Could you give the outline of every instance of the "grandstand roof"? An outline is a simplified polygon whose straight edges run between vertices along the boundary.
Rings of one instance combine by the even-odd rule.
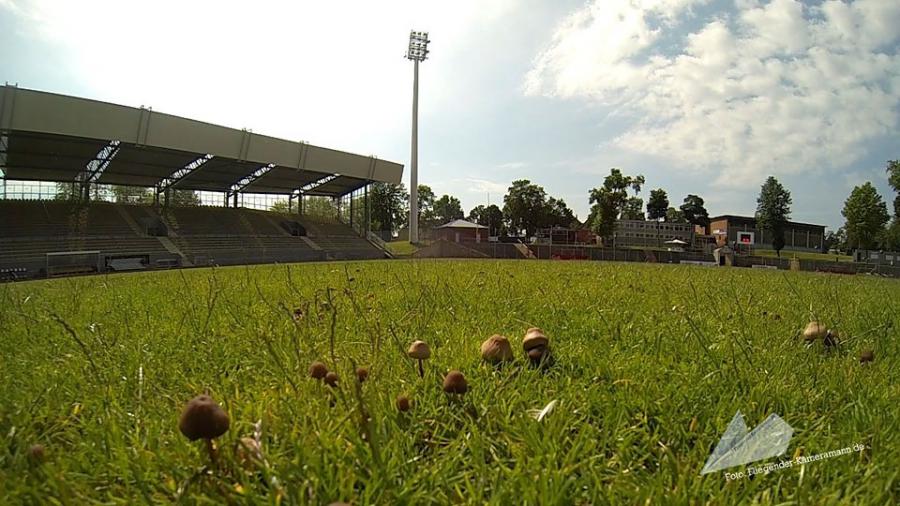
[[[0,167],[6,180],[68,182],[89,173],[92,183],[146,186],[162,185],[180,189],[232,192],[288,194],[300,189],[305,195],[341,196],[372,182],[400,183],[404,165],[375,158],[267,136],[156,112],[146,108],[134,108],[81,98],[30,90],[7,85],[0,88]]]

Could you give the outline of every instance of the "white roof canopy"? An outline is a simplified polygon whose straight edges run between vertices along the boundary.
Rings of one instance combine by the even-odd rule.
[[[343,195],[372,182],[400,183],[403,170],[401,164],[303,143],[285,140],[152,111],[143,107],[135,108],[75,97],[30,90],[7,85],[0,88],[0,166],[6,179],[66,182],[75,180],[91,162],[103,168],[96,174],[96,183],[141,186],[154,186],[164,181],[179,189],[255,193],[289,194],[302,188],[304,194],[335,196]]]

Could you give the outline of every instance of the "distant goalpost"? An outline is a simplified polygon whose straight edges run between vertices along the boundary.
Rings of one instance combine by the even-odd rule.
[[[99,250],[86,251],[52,252],[46,254],[46,272],[48,277],[78,273],[86,273],[99,272],[101,268],[101,256]]]

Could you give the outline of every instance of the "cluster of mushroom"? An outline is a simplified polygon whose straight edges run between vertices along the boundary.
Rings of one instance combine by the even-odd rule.
[[[443,383],[443,389],[446,393],[454,395],[460,395],[465,394],[468,390],[468,384],[463,374],[457,370],[451,370],[445,377]],[[418,370],[420,377],[424,377],[424,361],[430,359],[431,355],[431,351],[428,344],[420,340],[415,340],[409,347],[406,355],[418,362]],[[409,409],[409,399],[401,395],[397,402],[399,411],[405,411]]]
[[[826,328],[826,326],[814,320],[808,323],[803,332],[804,340],[808,343],[814,343],[818,340],[822,340],[824,345],[829,348],[834,348],[840,346],[840,334],[835,330]],[[874,361],[874,353],[870,348],[862,352],[860,356],[860,363],[865,364]]]
[[[536,366],[547,364],[551,358],[548,338],[540,328],[532,327],[527,330],[522,342],[524,351],[531,364]],[[508,338],[499,334],[495,334],[482,343],[481,348],[482,359],[486,362],[497,365],[514,360],[512,348]]]

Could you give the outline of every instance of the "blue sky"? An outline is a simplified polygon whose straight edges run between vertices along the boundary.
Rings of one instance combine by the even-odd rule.
[[[793,219],[840,226],[842,203],[854,185],[871,179],[888,202],[893,200],[884,175],[885,160],[900,158],[900,37],[900,2],[889,0],[819,1],[771,0],[416,1],[238,2],[0,0],[0,80],[31,88],[93,98],[165,112],[408,163],[412,68],[403,58],[409,29],[430,31],[432,54],[421,68],[420,115],[420,182],[461,198],[465,209],[487,202],[499,203],[510,180],[527,177],[567,202],[582,219],[588,214],[588,189],[600,185],[610,166],[645,175],[648,189],[663,187],[676,205],[688,192],[704,196],[711,214],[752,214],[761,182],[773,173],[793,192]]]

